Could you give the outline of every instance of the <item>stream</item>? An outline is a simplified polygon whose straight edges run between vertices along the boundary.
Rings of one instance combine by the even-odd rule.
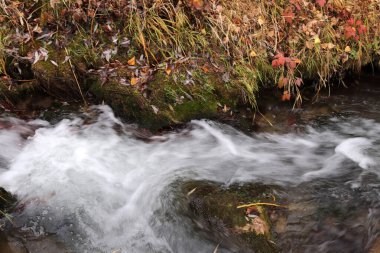
[[[286,223],[277,233],[275,242],[281,252],[379,252],[380,222],[380,96],[379,77],[372,77],[363,80],[360,86],[337,92],[324,100],[335,112],[330,114],[311,118],[307,108],[295,112],[299,121],[295,122],[285,131],[273,131],[242,132],[228,125],[208,120],[194,120],[182,128],[160,134],[145,136],[136,126],[121,122],[107,105],[92,106],[89,110],[68,113],[61,119],[48,121],[42,118],[23,120],[3,114],[0,118],[0,186],[15,195],[17,199],[11,220],[3,218],[1,222],[0,243],[0,253],[36,252],[105,252],[109,253],[140,252],[246,252],[243,248],[229,245],[227,236],[223,241],[195,223],[185,201],[188,193],[181,191],[181,185],[185,182],[211,182],[226,188],[234,184],[257,183],[280,187],[288,209]]]

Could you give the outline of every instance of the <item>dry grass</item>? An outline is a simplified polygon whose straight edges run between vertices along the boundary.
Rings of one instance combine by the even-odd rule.
[[[198,69],[207,61],[213,66],[212,70],[219,72],[221,77],[226,72],[230,77],[230,83],[241,88],[247,99],[254,106],[256,102],[255,95],[261,86],[274,86],[279,90],[283,100],[293,100],[295,105],[302,102],[303,81],[313,81],[316,91],[329,86],[329,80],[333,77],[340,77],[348,70],[356,70],[379,59],[380,51],[379,41],[380,31],[380,2],[375,0],[329,0],[323,7],[312,0],[270,0],[241,0],[237,1],[217,0],[180,1],[166,0],[119,1],[101,0],[80,1],[63,0],[56,4],[51,5],[54,1],[22,1],[0,0],[0,20],[3,33],[0,33],[0,75],[9,75],[5,71],[5,58],[10,55],[5,49],[13,49],[20,46],[24,49],[18,51],[21,57],[27,57],[33,62],[33,53],[40,48],[46,48],[49,44],[59,48],[67,48],[76,61],[84,61],[89,69],[97,69],[116,61],[120,65],[128,65],[128,60],[135,55],[140,60],[139,64],[154,71],[163,71],[170,65],[175,69],[177,63],[181,62],[181,71],[187,68],[191,70]],[[358,34],[359,24],[348,25],[350,19],[361,22],[366,31],[356,38],[347,38],[345,29],[350,26]],[[109,59],[102,58],[102,53],[108,50],[115,52]],[[4,43],[4,33],[9,34],[13,43]],[[287,63],[279,64],[273,61],[283,56]],[[130,45],[124,48],[121,43],[130,39]],[[41,35],[49,33],[50,38],[38,39]],[[140,77],[138,72],[130,74],[134,77]]]

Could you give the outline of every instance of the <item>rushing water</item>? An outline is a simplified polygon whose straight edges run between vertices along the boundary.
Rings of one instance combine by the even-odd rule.
[[[282,186],[288,193],[288,202],[293,203],[294,211],[288,218],[288,226],[279,243],[285,252],[365,252],[380,234],[380,164],[380,121],[358,115],[337,115],[316,123],[305,126],[304,131],[281,134],[260,133],[248,135],[226,125],[204,120],[191,122],[185,129],[141,139],[135,126],[123,124],[107,106],[97,106],[85,113],[79,113],[54,124],[42,120],[26,121],[5,117],[0,120],[0,185],[18,197],[18,210],[15,214],[10,235],[24,241],[51,237],[68,252],[213,252],[218,243],[195,231],[191,219],[179,211],[177,182],[193,180],[206,180],[220,183],[227,186],[233,183],[256,182]],[[217,252],[232,252],[230,248],[221,246]],[[329,218],[329,213],[343,213],[333,220]],[[58,252],[40,248],[32,252]]]

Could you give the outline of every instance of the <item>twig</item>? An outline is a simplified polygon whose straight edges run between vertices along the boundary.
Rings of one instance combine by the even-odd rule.
[[[258,110],[256,111],[262,116],[265,121],[267,121],[268,124],[272,127],[274,127],[272,123]]]
[[[252,206],[270,206],[281,207],[286,208],[285,206],[273,203],[259,202],[255,203],[245,204],[237,206],[238,209],[251,207]]]
[[[76,75],[70,58],[68,58],[68,61],[72,72],[75,79],[76,83],[78,87],[78,89],[85,105],[86,107],[87,105],[87,103],[85,99],[81,89],[80,86],[79,82]],[[65,51],[67,56],[69,57],[69,54],[67,49],[65,46]]]

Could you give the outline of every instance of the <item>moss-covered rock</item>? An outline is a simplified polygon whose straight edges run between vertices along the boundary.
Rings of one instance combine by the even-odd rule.
[[[0,218],[3,218],[7,213],[15,202],[16,202],[16,198],[4,189],[0,187]]]
[[[214,76],[205,76],[190,85],[184,85],[181,79],[175,80],[175,77],[161,73],[156,73],[148,83],[146,89],[142,90],[137,87],[129,85],[123,85],[117,78],[112,78],[103,84],[98,80],[93,80],[89,90],[96,97],[99,102],[103,101],[110,105],[118,115],[128,120],[136,121],[142,126],[150,129],[155,130],[172,125],[185,123],[193,119],[208,118],[216,118],[220,112],[220,106],[226,104],[230,106],[234,106],[238,103],[239,97],[231,96],[232,92],[226,91],[227,88]],[[118,73],[118,76],[123,76],[127,74]]]
[[[169,123],[168,119],[160,113],[155,114],[153,109],[147,100],[139,91],[131,87],[120,84],[117,80],[111,80],[104,84],[102,84],[96,79],[90,87],[90,92],[96,97],[99,102],[103,101],[112,107],[116,114],[124,119],[136,121],[141,124],[141,126],[152,129],[156,129]]]
[[[195,219],[208,229],[219,235],[216,236],[225,241],[235,241],[239,246],[239,248],[247,248],[247,251],[260,252],[279,252],[273,240],[270,227],[271,223],[268,217],[273,210],[273,207],[259,206],[260,214],[247,216],[247,208],[236,208],[240,205],[248,203],[267,202],[273,202],[273,196],[276,195],[273,187],[260,184],[233,185],[227,188],[216,184],[204,182],[189,182],[184,185],[184,191],[187,192],[189,206],[195,216]]]
[[[19,102],[20,101],[24,100],[28,97],[32,96],[37,93],[43,93],[43,91],[37,82],[27,82],[20,84],[12,84],[11,82],[5,81],[0,81],[0,100],[4,101],[9,104],[13,105]]]
[[[81,93],[79,89],[78,85],[79,82],[81,91],[86,89],[86,80],[82,74],[78,70],[77,72],[75,66],[71,67],[69,61],[65,61],[66,56],[67,56],[64,50],[58,50],[51,48],[49,50],[49,59],[45,61],[41,60],[36,63],[32,65],[32,70],[35,78],[40,85],[50,94],[58,98],[65,100],[74,100],[81,99]],[[52,63],[55,62],[58,66]],[[78,79],[78,84],[76,78],[76,76]]]

